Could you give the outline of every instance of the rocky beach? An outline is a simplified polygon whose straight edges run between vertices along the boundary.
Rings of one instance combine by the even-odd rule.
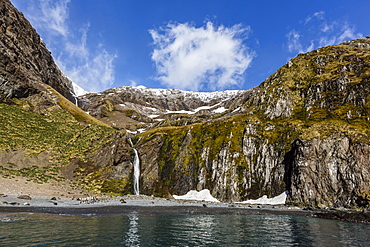
[[[251,204],[233,203],[213,202],[198,200],[181,200],[160,198],[152,196],[140,195],[130,195],[115,197],[101,196],[94,196],[78,198],[74,199],[68,198],[37,196],[32,197],[27,195],[10,195],[0,194],[0,214],[5,213],[40,213],[64,215],[98,215],[121,214],[126,215],[134,213],[153,215],[163,214],[174,215],[276,215],[295,215],[353,222],[370,223],[370,214],[365,211],[346,210],[344,209],[325,209],[301,208],[282,205],[271,205]]]

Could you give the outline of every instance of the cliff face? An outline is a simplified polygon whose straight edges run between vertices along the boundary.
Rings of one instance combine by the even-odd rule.
[[[336,206],[366,206],[369,202],[369,180],[370,176],[369,161],[370,158],[369,145],[361,143],[352,143],[351,137],[343,136],[334,134],[326,139],[320,139],[316,138],[310,141],[303,140],[299,140],[294,143],[286,164],[287,181],[287,186],[291,192],[291,201],[303,204]]]
[[[321,48],[293,59],[271,76],[258,87],[251,90],[244,103],[238,106],[237,114],[192,125],[175,128],[164,127],[145,132],[136,138],[139,153],[143,154],[142,160],[143,188],[145,193],[172,194],[181,194],[191,189],[211,189],[212,195],[221,200],[239,201],[249,198],[254,199],[263,195],[275,196],[285,191],[290,192],[288,199],[290,203],[302,205],[343,206],[365,205],[369,203],[370,180],[369,133],[369,77],[370,69],[369,50],[370,38],[365,38],[334,46]],[[145,154],[153,150],[153,145],[156,151],[149,157]]]
[[[68,99],[75,102],[71,82],[64,76],[56,65],[50,53],[46,48],[40,37],[30,24],[18,10],[17,11],[8,0],[0,0],[0,51],[1,55],[0,66],[0,101],[4,101],[10,98],[25,98],[43,90],[39,83],[44,83],[51,86]]]
[[[288,203],[306,206],[336,207],[347,206],[370,206],[370,125],[369,121],[370,95],[370,41],[369,37],[319,49],[296,57],[275,72],[258,87],[245,91],[237,91],[206,93],[186,92],[178,90],[122,87],[95,94],[88,94],[78,99],[78,108],[72,95],[71,84],[60,72],[39,37],[22,15],[6,0],[0,0],[0,50],[0,162],[0,174],[8,179],[17,176],[30,176],[38,182],[61,179],[70,182],[72,186],[82,185],[97,193],[132,193],[132,180],[134,151],[127,140],[130,136],[141,158],[140,193],[167,197],[174,194],[183,194],[193,189],[209,189],[214,197],[223,201],[238,201],[258,198],[265,194],[272,197],[288,190]]]

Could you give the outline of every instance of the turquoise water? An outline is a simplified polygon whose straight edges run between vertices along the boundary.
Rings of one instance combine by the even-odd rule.
[[[265,215],[153,215],[134,213],[127,215],[64,215],[13,213],[0,213],[0,246],[370,246],[370,225],[359,223],[350,223],[299,216]]]

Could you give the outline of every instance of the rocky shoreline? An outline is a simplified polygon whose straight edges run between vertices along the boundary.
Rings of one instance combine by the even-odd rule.
[[[144,214],[201,214],[212,215],[216,214],[261,215],[266,215],[270,214],[277,215],[297,215],[320,218],[353,222],[370,223],[370,213],[363,211],[354,211],[303,209],[296,207],[290,207],[283,205],[277,205],[273,206],[269,205],[244,204],[183,200],[167,199],[148,196],[136,196],[130,195],[119,197],[90,197],[73,199],[68,199],[40,197],[20,196],[11,195],[7,196],[3,195],[0,199],[0,213],[19,212],[47,213],[52,214],[74,214],[93,215],[116,214],[129,214],[134,212]]]

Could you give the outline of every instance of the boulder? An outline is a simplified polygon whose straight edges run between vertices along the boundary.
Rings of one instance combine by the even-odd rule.
[[[18,199],[31,200],[32,198],[28,195],[21,195],[17,197]]]

